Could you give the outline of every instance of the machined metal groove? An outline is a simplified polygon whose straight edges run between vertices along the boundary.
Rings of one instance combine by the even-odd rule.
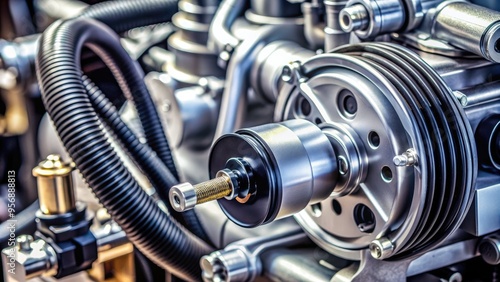
[[[462,171],[462,183],[459,182],[455,183],[456,178],[455,176],[456,170],[451,166],[448,171],[451,172],[451,180],[447,187],[448,196],[443,199],[448,200],[447,205],[442,211],[442,216],[447,216],[447,220],[442,222],[436,219],[438,225],[433,232],[427,235],[427,240],[422,236],[417,244],[423,246],[431,242],[436,235],[438,235],[438,230],[456,229],[461,221],[456,218],[460,216],[465,216],[466,210],[471,200],[471,183],[467,184],[467,175],[472,171],[468,170]],[[457,162],[459,161],[456,165],[458,169],[467,167],[465,163],[470,163],[463,153],[471,150],[466,149],[467,145],[471,146],[474,142],[465,141],[470,134],[470,129],[462,128],[460,133],[455,126],[459,126],[460,120],[456,121],[449,120],[452,118],[460,117],[461,112],[461,106],[438,76],[436,75],[434,79],[429,78],[430,85],[437,88],[441,88],[443,96],[433,95],[427,95],[431,98],[442,98],[438,102],[437,106],[442,105],[442,110],[438,112],[441,116],[443,125],[450,126],[451,132],[456,133],[456,137],[452,139],[455,151],[451,151],[450,155],[458,156]],[[403,55],[403,59],[409,62],[413,62],[420,65],[421,73],[435,74],[419,59],[410,55]],[[456,201],[461,202],[461,205],[455,205]],[[462,120],[460,124],[469,124]],[[474,156],[470,156],[473,163]],[[440,93],[435,88],[435,93]],[[462,189],[455,189],[455,185],[457,187]],[[445,103],[444,98],[449,103]],[[429,94],[433,92],[425,92]],[[472,175],[471,179],[475,178]],[[469,197],[467,194],[469,191]]]
[[[418,223],[417,229],[404,244],[398,248],[396,258],[408,257],[429,249],[439,243],[458,227],[459,217],[464,214],[471,201],[471,184],[475,176],[472,164],[475,160],[470,147],[473,143],[459,108],[451,92],[430,68],[405,49],[386,44],[362,44],[343,48],[335,51],[362,57],[366,62],[371,63],[388,77],[397,85],[402,95],[411,94],[405,98],[408,103],[413,103],[413,112],[422,111],[424,120],[420,125],[423,132],[430,130],[426,135],[435,139],[430,139],[432,145],[426,144],[428,151],[424,153],[435,157],[429,158],[429,165],[436,170],[436,176],[430,177],[427,186],[426,207]],[[460,178],[455,178],[455,173],[461,169]],[[433,176],[432,169],[427,172]],[[441,179],[434,179],[438,174]],[[426,127],[431,124],[431,128]]]
[[[477,164],[474,148],[476,142],[462,106],[439,75],[420,58],[408,49],[396,45],[383,43],[365,43],[340,47],[331,54],[320,55],[302,64],[302,71],[310,79],[306,82],[314,94],[300,92],[297,83],[284,85],[277,102],[275,120],[303,118],[318,122],[326,126],[330,123],[351,128],[361,137],[366,148],[366,126],[373,128],[380,134],[381,143],[390,142],[396,157],[412,147],[418,160],[411,166],[396,166],[391,158],[388,164],[381,152],[388,153],[387,149],[367,147],[369,154],[379,149],[379,155],[368,156],[368,176],[352,194],[337,196],[323,202],[323,213],[315,217],[311,209],[297,216],[297,220],[312,237],[314,241],[332,253],[351,259],[355,257],[352,252],[364,247],[360,244],[375,234],[379,238],[387,238],[394,245],[378,259],[401,259],[412,258],[435,247],[455,231],[463,220],[472,200]],[[364,239],[345,236],[322,218],[328,215],[332,218],[352,215],[349,204],[366,203],[364,196],[374,205],[368,207],[374,210],[378,222],[372,234],[365,234]],[[389,140],[372,116],[367,126],[361,124],[357,116],[343,116],[336,113],[340,106],[329,101],[327,97],[342,97],[339,88],[353,91],[354,97],[363,103],[368,99],[369,107],[363,105],[358,115],[369,118],[365,110],[379,108],[375,112],[384,124],[385,131],[396,131],[400,133]],[[373,175],[373,162],[392,167],[399,193],[409,192],[408,198],[393,196],[393,203],[381,203],[388,198],[380,193]],[[311,106],[310,114],[303,116],[296,108],[301,102],[301,97],[306,97]],[[406,132],[405,140],[401,139],[401,131],[395,124],[386,124],[388,115],[392,120],[396,119]],[[342,214],[331,211],[332,199],[342,206]],[[386,180],[385,188],[386,194],[393,185]],[[401,175],[411,171],[412,175]],[[349,81],[357,81],[355,86]],[[385,225],[381,230],[379,224]]]
[[[441,206],[442,200],[444,197],[442,189],[431,189],[427,194],[427,200],[436,203],[429,209],[425,209],[424,212],[423,217],[429,218],[429,214],[439,214],[439,210]],[[390,74],[383,67],[390,68],[387,63],[383,66],[380,65],[376,67],[379,71],[384,72],[393,83],[398,86],[399,91],[402,93],[406,92],[410,96],[412,88],[405,87],[402,81],[395,77],[395,74],[404,71],[401,69],[396,70]],[[443,150],[434,150],[430,147],[430,151],[433,155],[429,154],[430,160],[438,158],[443,159]],[[425,118],[425,122],[420,125],[426,126],[430,124],[433,130],[437,131],[439,128],[435,120],[431,118]],[[441,183],[432,183],[435,181],[435,177],[429,177],[431,182],[428,187],[443,187],[446,177],[441,178]],[[436,135],[437,140],[433,142],[432,139],[432,135],[427,135],[428,137],[426,144],[441,144],[443,141],[440,135]],[[429,105],[428,107],[426,102],[420,104],[420,108],[426,111],[430,111]],[[412,83],[413,88],[423,91],[418,86]],[[434,219],[429,220],[434,224],[438,217],[434,217]],[[421,231],[430,232],[431,229],[420,229]],[[428,174],[434,175],[432,169]],[[441,175],[446,175],[445,173],[441,172]],[[419,223],[427,222],[429,221],[422,221]],[[437,155],[433,154],[438,151]],[[440,167],[437,169],[441,169],[444,167]],[[414,106],[419,107],[419,104]],[[420,236],[414,236],[417,237],[421,237],[422,233]],[[418,227],[421,227],[420,223]],[[381,58],[382,62],[383,58]]]
[[[349,259],[356,259],[355,253],[345,253],[368,247],[370,241],[376,239],[378,234],[385,234],[399,222],[397,211],[407,207],[406,200],[411,189],[405,188],[413,184],[413,169],[395,169],[392,156],[403,152],[413,146],[401,132],[408,131],[409,122],[405,128],[399,121],[401,113],[390,110],[397,102],[398,97],[379,91],[375,85],[388,85],[384,77],[371,75],[376,72],[368,65],[352,57],[339,54],[325,54],[303,64],[304,71],[310,78],[308,82],[316,94],[312,96],[304,92],[300,92],[292,85],[285,89],[286,93],[296,93],[289,96],[283,93],[279,96],[277,108],[285,111],[277,111],[274,119],[305,118],[293,113],[293,106],[298,96],[306,97],[313,107],[310,115],[306,118],[312,121],[318,116],[321,122],[320,126],[327,135],[330,124],[334,126],[340,125],[340,129],[346,133],[346,129],[358,137],[356,142],[365,148],[368,154],[361,158],[365,164],[370,159],[368,171],[379,171],[384,166],[391,166],[395,174],[392,182],[384,181],[379,173],[368,173],[368,179],[365,179],[354,193],[348,196],[335,198],[342,207],[342,214],[332,211],[332,198],[322,202],[323,214],[311,220],[307,215],[309,209],[295,217],[301,222],[306,221],[305,225],[301,223],[306,230],[319,245],[333,253]],[[349,89],[358,99],[358,115],[350,117],[344,117],[331,106],[336,107],[335,95],[342,89]],[[374,212],[376,223],[374,231],[368,233],[361,231],[351,218],[358,203],[365,205]],[[372,129],[382,134],[379,149],[370,148],[366,139]],[[374,104],[379,109],[385,109],[378,112],[374,110]],[[357,85],[350,86],[353,80],[358,81]],[[334,66],[333,72],[329,72],[330,66]],[[335,228],[342,223],[343,229]]]

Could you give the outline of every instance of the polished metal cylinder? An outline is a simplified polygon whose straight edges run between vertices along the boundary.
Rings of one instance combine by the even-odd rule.
[[[37,177],[39,206],[42,213],[49,215],[62,214],[75,210],[76,206],[75,193],[73,186],[73,181],[71,173],[75,167],[72,163],[64,162],[59,155],[50,155],[36,167],[32,171],[34,176]]]
[[[295,119],[277,123],[271,123],[240,130],[233,134],[227,134],[218,139],[214,144],[210,155],[209,166],[210,174],[213,178],[219,170],[227,167],[231,160],[240,159],[249,165],[245,168],[245,172],[238,175],[248,175],[249,188],[247,195],[242,194],[234,201],[227,199],[219,200],[219,204],[226,215],[235,223],[244,227],[255,227],[299,212],[309,205],[324,200],[332,194],[336,185],[338,176],[338,170],[336,154],[329,139],[316,124],[300,119]],[[243,182],[241,177],[237,183]]]
[[[369,25],[369,17],[368,12],[364,6],[360,4],[357,4],[346,8],[342,10],[339,16],[340,25],[342,29],[346,32],[348,32],[367,29]]]
[[[267,149],[275,164],[271,169],[277,180],[278,185],[272,188],[278,190],[274,193],[280,196],[276,218],[278,219],[298,212],[310,204],[318,202],[330,196],[335,186],[338,170],[335,152],[329,140],[317,126],[305,120],[290,120],[280,123],[268,124],[238,131],[239,134],[251,136],[259,143]]]
[[[269,17],[296,17],[301,15],[300,3],[292,3],[292,1],[284,0],[274,0],[270,1],[254,0],[250,1],[251,8],[254,13],[258,15]]]
[[[346,4],[346,8],[341,13],[342,17],[347,16],[350,21],[354,20],[353,23],[365,28],[355,30],[355,34],[360,38],[365,39],[373,38],[379,35],[381,35],[399,31],[404,28],[406,16],[405,11],[405,7],[401,0],[351,0]],[[340,26],[345,30],[344,31],[348,30],[349,24]],[[354,6],[357,11],[354,15],[353,7]],[[367,16],[363,15],[366,10]],[[360,7],[363,6],[364,10]]]
[[[452,2],[439,7],[433,21],[431,32],[434,37],[446,41],[455,46],[476,54],[494,62],[500,62],[500,12],[495,11],[466,2]]]

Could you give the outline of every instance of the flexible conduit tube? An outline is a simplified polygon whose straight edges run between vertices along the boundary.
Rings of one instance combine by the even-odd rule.
[[[85,18],[93,18],[111,27],[115,32],[120,33],[134,28],[165,22],[169,22],[174,14],[178,11],[178,0],[155,0],[125,1],[121,0],[119,1],[108,1],[89,6],[78,16]]]
[[[152,181],[172,216],[192,232],[207,242],[208,238],[194,211],[188,211],[184,213],[178,213],[171,208],[168,198],[168,191],[164,194],[164,190],[178,183],[179,178],[169,145],[160,120],[153,102],[145,86],[140,85],[141,91],[132,91],[128,86],[127,82],[120,81],[120,87],[124,88],[123,92],[135,94],[134,101],[146,135],[147,142],[170,171],[175,181],[167,186],[158,186]],[[109,1],[89,6],[77,17],[82,18],[92,18],[102,22],[118,33],[137,27],[170,21],[174,13],[178,11],[177,1],[173,0],[144,0],[140,1]],[[162,173],[158,165],[149,166],[147,171],[143,169],[143,173],[157,175]],[[33,41],[39,40],[37,36]],[[38,44],[33,43],[37,48]],[[33,54],[33,63],[35,59]],[[169,182],[174,181],[171,178]],[[141,75],[140,80],[143,79]]]
[[[123,81],[133,81],[137,79],[130,65],[130,57],[120,45],[119,39],[114,32],[102,24],[90,19],[72,19],[49,27],[41,37],[36,67],[44,104],[66,149],[84,178],[100,201],[126,233],[131,242],[154,262],[170,271],[175,275],[186,280],[199,280],[201,273],[198,263],[201,256],[212,251],[206,244],[179,225],[163,212],[139,186],[125,167],[109,143],[83,85],[80,61],[81,49],[86,46],[102,57],[115,76],[120,76],[120,69]],[[130,88],[133,93],[141,89]],[[110,59],[116,64],[110,66]]]
[[[141,143],[136,136],[121,119],[117,109],[94,83],[88,78],[85,75],[82,79],[90,100],[96,112],[109,129],[108,131],[112,134],[115,139],[119,141],[120,145],[127,153],[146,176],[155,188],[161,199],[168,199],[169,188],[177,184],[178,182],[171,172],[152,150],[149,146]],[[186,226],[189,230],[202,239],[207,242],[208,238],[193,210],[191,213],[177,213],[167,201],[166,205],[171,215],[182,215],[174,218]]]
[[[171,0],[144,0],[142,1],[119,1],[105,2],[91,6],[82,12],[79,18],[91,18],[99,21],[105,24],[118,33],[137,27],[162,22],[170,21],[174,13],[178,10],[177,1]],[[154,104],[143,81],[143,75],[132,75],[133,80],[127,81],[117,77],[119,85],[125,93],[133,96],[139,117],[143,126],[147,142],[169,169],[177,180],[179,178],[168,142]],[[137,71],[131,70],[131,74],[137,74]]]
[[[168,191],[165,190],[178,183],[179,178],[170,147],[154,104],[144,83],[142,83],[143,78],[141,74],[135,81],[124,81],[120,75],[118,81],[124,93],[129,94],[127,98],[131,99],[134,102],[144,130],[147,142],[170,171],[173,178],[169,177],[168,186],[158,186],[163,182],[152,181],[160,196],[165,203],[171,215],[182,224],[186,226],[190,231],[204,240],[208,242],[208,237],[197,217],[194,211],[190,211],[183,213],[178,213],[171,208],[168,198]],[[113,1],[105,2],[90,6],[83,11],[79,16],[81,18],[91,18],[99,21],[105,24],[118,33],[134,28],[147,25],[170,21],[172,17],[178,10],[177,0],[144,0],[142,1]],[[159,175],[166,175],[160,168],[159,164],[156,165],[142,166],[144,173],[158,179]],[[129,83],[134,83],[139,88],[138,91],[134,91],[129,87]],[[132,135],[124,135],[131,142]]]

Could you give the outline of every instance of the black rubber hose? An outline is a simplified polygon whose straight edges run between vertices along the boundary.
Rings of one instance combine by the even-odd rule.
[[[107,25],[113,30],[118,33],[126,31],[137,27],[170,21],[174,13],[178,12],[178,1],[172,0],[150,0],[132,1],[129,0],[125,1],[115,1],[105,2],[90,6],[77,17],[82,18],[91,18],[99,21]],[[179,179],[174,160],[164,131],[154,104],[143,81],[143,75],[132,76],[133,80],[129,81],[123,81],[120,77],[118,82],[123,90],[125,86],[133,97],[145,133],[147,142],[172,173],[177,180]],[[138,74],[137,70],[130,70],[132,74]]]
[[[168,196],[169,188],[178,183],[176,179],[149,146],[141,143],[136,136],[122,120],[119,115],[117,109],[92,81],[88,78],[84,76],[82,79],[88,95],[93,106],[100,118],[106,125],[110,132],[120,144],[121,147],[125,150],[135,163],[147,177],[162,199],[167,199],[166,205],[170,214],[178,221],[184,225],[192,232],[206,242],[209,242],[208,237],[198,221],[198,219],[192,210],[181,213],[176,212],[171,206],[168,201]],[[190,217],[186,221],[185,217]]]
[[[141,91],[136,92],[140,97],[134,97],[136,108],[145,132],[147,142],[170,171],[174,179],[170,178],[170,184],[167,186],[156,186],[157,182],[153,184],[157,190],[159,195],[165,203],[168,208],[171,215],[182,224],[186,226],[189,230],[206,242],[210,241],[199,220],[194,211],[189,211],[182,213],[178,213],[171,208],[168,198],[168,188],[178,183],[179,177],[171,151],[170,147],[154,104],[144,84],[139,83]],[[170,21],[173,15],[178,9],[177,1],[169,0],[146,0],[142,1],[113,1],[105,2],[90,6],[81,13],[78,17],[85,18],[92,18],[104,23],[118,33],[141,26]],[[154,175],[163,174],[160,169],[155,170],[156,165],[151,165],[144,171]],[[120,87],[128,87],[128,81],[121,81]],[[133,93],[129,88],[126,92]]]
[[[190,281],[199,280],[201,273],[198,263],[201,256],[210,252],[211,248],[164,213],[139,186],[110,145],[89,99],[82,81],[82,73],[79,59],[82,48],[86,46],[100,56],[111,69],[114,75],[127,82],[137,80],[136,71],[130,64],[131,59],[121,46],[118,36],[106,26],[94,20],[88,19],[71,19],[49,27],[41,37],[38,56],[36,63],[38,79],[44,104],[66,149],[84,178],[100,201],[126,233],[131,242],[154,262],[181,278]],[[142,89],[135,87],[129,87],[133,94]]]
[[[111,27],[115,32],[119,33],[127,31],[134,28],[165,22],[169,22],[174,14],[178,11],[178,1],[174,0],[142,0],[138,1],[128,0],[122,0],[118,1],[108,1],[89,6],[78,16],[85,18],[93,18]]]

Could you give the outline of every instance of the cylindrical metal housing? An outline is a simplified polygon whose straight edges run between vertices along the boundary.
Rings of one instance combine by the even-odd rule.
[[[59,155],[49,155],[46,159],[33,169],[33,175],[37,178],[39,203],[41,212],[46,215],[63,214],[75,210],[76,206],[75,193],[73,187],[73,182],[71,173],[74,167],[71,163],[64,162]]]
[[[237,224],[246,227],[251,227],[267,223],[280,218],[299,212],[308,205],[318,202],[330,196],[335,186],[337,175],[337,162],[334,150],[329,140],[318,127],[309,121],[301,120],[291,120],[280,123],[268,124],[241,130],[234,134],[226,134],[215,143],[210,156],[210,173],[213,178],[218,170],[224,167],[228,159],[235,158],[240,158],[249,163],[252,168],[253,178],[256,184],[256,191],[247,202],[243,203],[235,201],[219,200],[219,204],[228,217]]]
[[[358,13],[352,14],[353,11],[347,11],[341,12],[342,16],[351,16],[350,20],[356,23],[361,22],[363,29],[356,30],[355,33],[358,37],[364,39],[373,38],[380,35],[398,31],[404,28],[406,13],[405,15],[404,5],[401,0],[388,0],[382,1],[378,0],[350,0],[346,5],[347,8],[354,6],[357,6]],[[367,13],[367,17],[363,10],[360,10],[364,13],[359,14],[360,6],[356,5],[363,5]],[[348,31],[349,25],[342,25],[343,31]],[[355,15],[360,15],[360,19],[353,17]],[[368,19],[368,24],[364,23]]]
[[[438,11],[434,19],[431,32],[434,37],[446,41],[455,46],[474,53],[494,62],[500,62],[500,13],[480,6],[465,2],[452,2],[438,8]]]
[[[301,15],[301,10],[300,3],[291,3],[291,1],[285,0],[277,0],[267,1],[255,0],[251,0],[251,8],[254,13],[262,16],[271,17],[295,17]]]
[[[169,48],[174,55],[174,62],[166,65],[166,71],[177,81],[183,86],[195,85],[201,77],[213,76],[220,77],[223,75],[223,71],[217,65],[217,55],[207,47],[208,34],[211,22],[219,4],[219,0],[196,1],[190,0],[179,1],[179,12],[174,15],[172,19],[173,24],[180,29],[168,38],[168,42]]]
[[[350,34],[342,29],[339,19],[339,15],[345,6],[348,1],[342,0],[327,0],[329,1],[324,1],[326,18],[326,25],[324,29],[325,35],[325,51],[328,51],[338,46],[344,45],[349,43]]]

